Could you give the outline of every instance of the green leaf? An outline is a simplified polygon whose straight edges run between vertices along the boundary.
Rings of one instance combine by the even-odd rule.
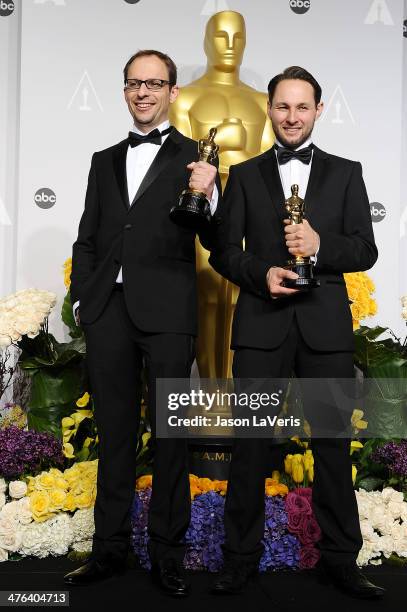
[[[62,418],[68,416],[73,412],[72,403],[63,405],[43,406],[29,409],[27,415],[28,425],[29,429],[33,429],[37,431],[53,433],[52,434],[59,438],[62,436],[61,423]]]
[[[31,395],[29,403],[29,409],[43,409],[47,407],[71,403],[73,411],[75,408],[75,402],[85,391],[85,385],[84,376],[82,368],[75,365],[71,365],[63,369],[43,369],[36,372],[32,379]]]
[[[379,489],[383,484],[384,480],[380,478],[372,477],[367,477],[365,478],[360,480],[358,484],[360,488],[362,488],[367,491],[373,491]]]
[[[80,338],[83,334],[83,330],[78,326],[76,324],[71,303],[70,295],[70,291],[68,290],[63,303],[61,311],[61,317],[63,322],[69,329],[69,335],[73,338]]]
[[[396,553],[392,553],[389,558],[384,558],[384,563],[395,566],[406,566],[407,564],[407,558],[399,557]]]

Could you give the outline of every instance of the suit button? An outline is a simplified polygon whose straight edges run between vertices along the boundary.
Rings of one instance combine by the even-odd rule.
[[[126,224],[124,227],[125,230],[128,230],[132,228],[132,225],[130,224]]]

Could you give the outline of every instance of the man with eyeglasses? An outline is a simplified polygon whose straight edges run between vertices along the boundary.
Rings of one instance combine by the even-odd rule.
[[[153,436],[155,432],[155,383],[157,378],[188,378],[195,355],[195,338],[197,334],[197,301],[195,259],[195,230],[179,227],[170,220],[169,212],[186,186],[205,193],[210,203],[212,218],[208,228],[199,231],[199,239],[209,249],[215,232],[217,203],[221,187],[215,166],[197,160],[197,143],[170,126],[168,119],[169,107],[178,94],[176,65],[168,56],[156,50],[143,50],[131,56],[124,69],[124,96],[134,123],[127,139],[92,156],[84,211],[73,248],[71,284],[71,297],[77,321],[83,328],[86,339],[88,373],[94,401],[99,440],[99,457],[97,491],[94,513],[95,527],[91,557],[87,563],[64,577],[69,585],[89,584],[123,572],[130,544],[130,513],[135,491],[136,455],[141,399],[141,375],[144,364],[147,372],[148,402]],[[183,541],[190,520],[190,492],[186,441],[181,439],[155,439],[153,488],[149,511],[149,549],[154,583],[169,595],[186,596],[189,589],[181,571],[185,548]]]

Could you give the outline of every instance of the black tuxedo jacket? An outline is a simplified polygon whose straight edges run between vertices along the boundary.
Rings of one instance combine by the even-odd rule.
[[[161,147],[144,178],[132,203],[128,201],[126,170],[127,139],[93,155],[89,176],[84,210],[79,227],[78,237],[73,247],[71,283],[71,302],[80,301],[80,316],[82,324],[90,324],[98,318],[107,302],[121,266],[123,270],[124,293],[127,307],[134,324],[142,331],[197,334],[197,298],[195,260],[195,231],[176,226],[169,218],[170,209],[187,186],[190,172],[185,166],[198,158],[197,143],[173,129]],[[215,214],[208,231],[200,234],[201,243],[209,249],[218,220]],[[221,187],[218,179],[219,202],[221,198]]]
[[[224,221],[221,225],[220,242],[212,252],[210,262],[218,272],[239,286],[240,290],[233,321],[232,348],[243,347],[273,349],[284,341],[295,314],[303,337],[311,349],[323,351],[353,351],[352,321],[343,273],[366,270],[373,266],[377,258],[369,205],[360,163],[330,155],[315,147],[309,181],[305,197],[305,215],[310,224],[320,234],[320,247],[314,274],[322,282],[319,288],[289,297],[271,299],[266,282],[266,274],[271,265],[284,267],[289,256],[286,246],[283,221],[287,215],[274,147],[263,154],[230,168],[230,173],[224,196]],[[245,239],[245,251],[241,246]]]

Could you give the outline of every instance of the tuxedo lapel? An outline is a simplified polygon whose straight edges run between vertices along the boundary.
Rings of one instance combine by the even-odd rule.
[[[326,166],[327,154],[316,147],[314,147],[314,151],[308,185],[304,199],[305,203],[305,214],[306,218],[309,218],[310,214],[315,211],[315,207],[318,193],[320,193],[323,180],[326,173]]]
[[[126,160],[128,145],[127,139],[118,144],[113,154],[113,162],[114,170],[117,182],[124,206],[128,209],[130,205],[129,201],[128,192],[126,169]]]
[[[130,209],[145,192],[174,157],[181,147],[180,143],[182,136],[174,127],[172,131],[160,148],[160,149],[149,168],[143,179],[131,204]]]
[[[278,216],[282,219],[286,218],[287,214],[284,205],[285,199],[280,177],[274,147],[265,153],[259,163],[259,169],[263,179],[270,194],[272,203]]]

